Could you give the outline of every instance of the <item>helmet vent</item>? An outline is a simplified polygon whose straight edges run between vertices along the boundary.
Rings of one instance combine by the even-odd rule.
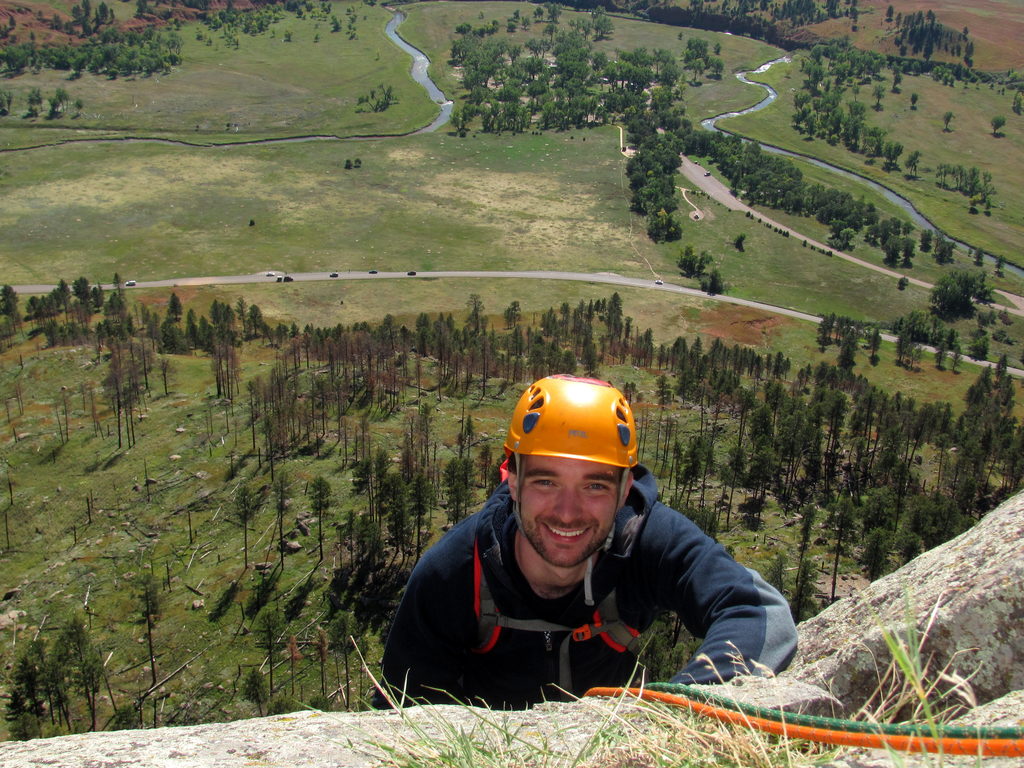
[[[617,407],[616,410],[616,416],[623,422],[627,421],[626,415],[621,408]]]
[[[528,410],[533,411],[538,410],[543,407],[544,403],[544,397],[539,397],[529,405]]]
[[[631,431],[628,426],[621,424],[618,427],[618,432],[620,440],[623,446],[629,446],[631,437]]]
[[[540,418],[540,414],[536,412],[532,412],[525,415],[522,422],[524,434],[529,434],[536,425]]]

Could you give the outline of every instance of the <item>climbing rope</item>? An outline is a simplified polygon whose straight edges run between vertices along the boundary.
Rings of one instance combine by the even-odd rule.
[[[741,703],[691,686],[668,683],[652,683],[644,688],[592,688],[585,696],[617,697],[627,693],[646,700],[662,702],[725,722],[786,737],[835,745],[880,748],[917,752],[937,752],[962,755],[1024,757],[1024,727],[1001,728],[916,724],[881,724],[799,714]]]

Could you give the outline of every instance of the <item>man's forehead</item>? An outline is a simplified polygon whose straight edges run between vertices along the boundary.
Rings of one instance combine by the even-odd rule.
[[[524,476],[552,475],[581,472],[585,478],[615,480],[618,475],[617,468],[610,465],[578,459],[557,457],[537,456],[520,456],[519,459],[523,467]]]

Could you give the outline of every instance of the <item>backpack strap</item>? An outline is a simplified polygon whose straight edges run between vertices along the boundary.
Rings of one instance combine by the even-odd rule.
[[[469,649],[474,653],[482,654],[491,651],[499,639],[501,627],[498,623],[498,611],[485,577],[483,574],[478,542],[474,540],[473,582],[474,590],[474,609],[478,623],[478,633],[479,645],[475,648]]]
[[[559,648],[559,684],[565,691],[573,691],[569,652],[570,642],[584,642],[598,635],[611,648],[617,652],[638,652],[640,632],[622,621],[619,614],[615,589],[605,597],[594,612],[592,622],[575,628],[539,619],[521,619],[502,615],[498,610],[482,567],[478,542],[474,541],[474,565],[473,569],[474,609],[478,622],[478,645],[470,651],[479,655],[491,651],[497,644],[502,627],[537,632],[567,632]]]

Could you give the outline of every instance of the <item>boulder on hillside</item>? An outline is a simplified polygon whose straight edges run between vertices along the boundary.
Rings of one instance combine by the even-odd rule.
[[[920,637],[919,658],[927,660],[933,681],[944,670],[950,677],[945,687],[953,687],[956,677],[967,680],[979,705],[1024,689],[1024,588],[1024,494],[1018,494],[991,512],[971,530],[918,557],[899,570],[871,584],[857,594],[841,600],[799,626],[799,650],[785,677],[825,687],[852,712],[868,703],[893,660],[885,639],[887,633],[906,642],[914,632]]]

